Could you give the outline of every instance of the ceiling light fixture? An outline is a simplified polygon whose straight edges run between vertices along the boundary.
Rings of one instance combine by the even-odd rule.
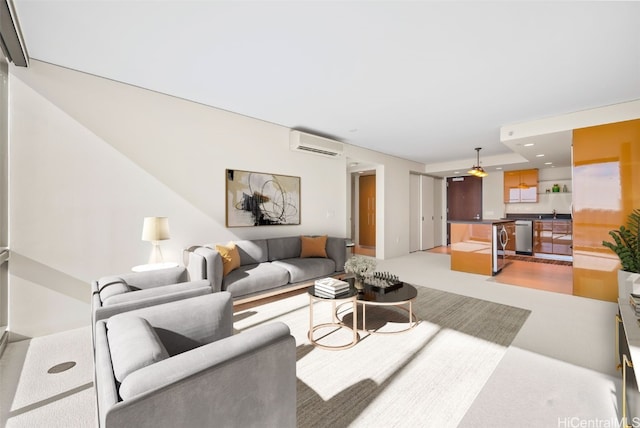
[[[477,153],[477,164],[475,165],[469,170],[466,172],[474,176],[479,177],[485,177],[489,174],[480,166],[479,156],[479,152],[482,148],[475,148],[475,149]]]

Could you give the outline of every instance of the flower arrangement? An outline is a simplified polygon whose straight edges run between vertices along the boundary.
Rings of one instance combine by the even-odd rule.
[[[366,257],[354,256],[349,258],[345,264],[344,267],[345,272],[354,274],[358,280],[362,280],[366,276],[373,273],[376,267],[376,263],[374,259]]]

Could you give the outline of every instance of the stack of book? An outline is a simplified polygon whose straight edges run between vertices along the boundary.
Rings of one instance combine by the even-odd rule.
[[[630,303],[633,308],[635,312],[636,317],[640,317],[640,295],[632,293],[630,296]]]
[[[315,293],[318,297],[333,298],[339,297],[348,294],[350,289],[349,283],[344,281],[333,278],[324,278],[315,281],[314,285]]]

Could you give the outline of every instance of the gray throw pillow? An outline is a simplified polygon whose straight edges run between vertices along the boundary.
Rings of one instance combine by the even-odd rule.
[[[116,378],[120,383],[131,373],[139,369],[155,363],[169,357],[168,353],[152,326],[145,319],[127,314],[112,316],[107,322],[107,334],[113,369]]]

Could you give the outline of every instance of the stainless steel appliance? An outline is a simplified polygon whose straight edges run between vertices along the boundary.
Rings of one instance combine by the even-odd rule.
[[[533,255],[533,220],[518,220],[515,222],[516,232],[516,254],[529,255]]]
[[[492,232],[493,236],[492,243],[492,271],[493,275],[498,274],[503,268],[505,264],[505,256],[508,251],[507,247],[509,246],[510,236],[513,236],[513,232],[509,230],[513,226],[513,222],[505,223],[494,224]]]

